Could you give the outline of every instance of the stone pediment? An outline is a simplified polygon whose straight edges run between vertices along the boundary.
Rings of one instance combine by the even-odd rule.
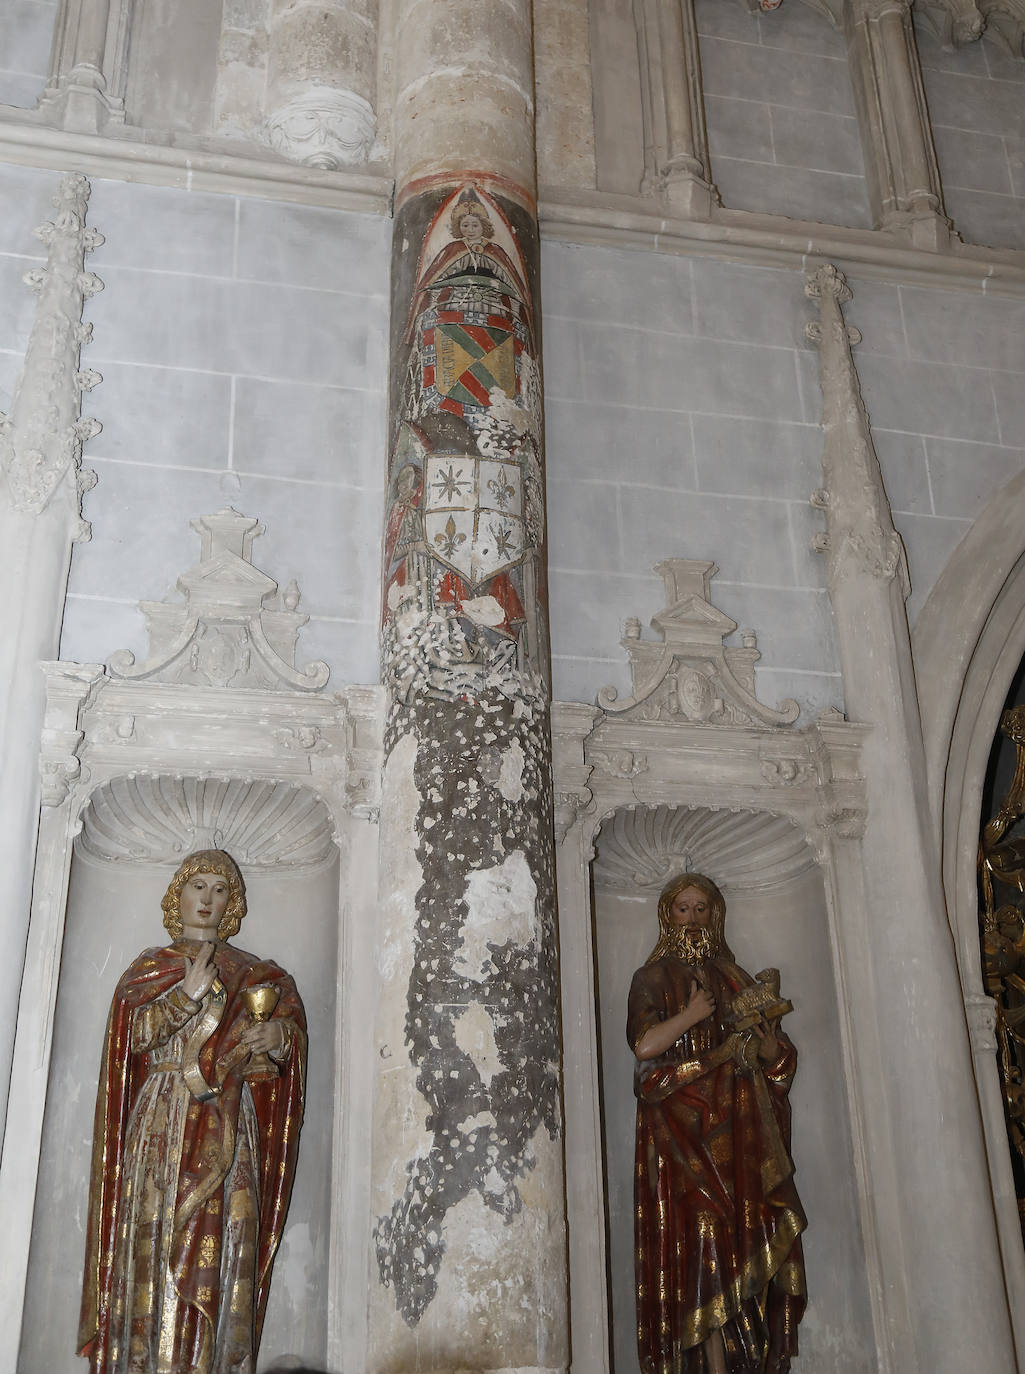
[[[201,541],[200,562],[177,578],[177,587],[185,602],[140,602],[147,624],[150,651],[141,666],[127,649],[112,655],[109,666],[113,678],[204,686],[285,690],[318,690],[326,684],[330,672],[326,664],[316,661],[299,670],[294,664],[298,632],[310,617],[297,612],[300,592],[294,581],[279,595],[277,581],[251,563],[252,541],[265,530],[261,522],[229,508],[191,522]]]
[[[614,686],[601,689],[597,702],[607,714],[648,721],[678,721],[722,725],[789,725],[798,717],[799,705],[789,698],[774,709],[759,702],[755,694],[754,668],[760,656],[754,631],[742,630],[742,646],[726,646],[725,641],[738,625],[709,601],[709,580],[718,570],[713,562],[671,558],[655,565],[666,586],[667,606],[650,621],[660,640],[643,640],[639,619],[627,620],[622,645],[631,660],[632,692],[621,701]]]

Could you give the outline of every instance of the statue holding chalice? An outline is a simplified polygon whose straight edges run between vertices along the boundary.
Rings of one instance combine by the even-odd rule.
[[[246,913],[245,885],[234,859],[219,849],[190,854],[176,872],[161,904],[171,943],[143,951],[118,981],[108,1021],[97,1097],[79,1350],[93,1374],[251,1374],[255,1370],[274,1257],[280,1240],[294,1179],[303,1106],[306,1047],[305,1013],[294,981],[281,967],[228,944]]]

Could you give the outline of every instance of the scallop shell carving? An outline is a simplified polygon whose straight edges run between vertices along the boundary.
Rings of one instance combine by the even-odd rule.
[[[88,856],[109,863],[176,863],[196,849],[214,847],[226,849],[242,867],[301,869],[317,867],[331,858],[333,850],[333,827],[326,805],[312,791],[296,785],[272,781],[138,775],[111,780],[94,793],[84,813],[79,845]]]
[[[597,841],[594,875],[597,884],[610,889],[657,893],[674,873],[685,871],[703,872],[733,891],[772,886],[789,880],[815,865],[814,856],[803,833],[789,819],[758,811],[656,806],[620,810],[603,825]]]

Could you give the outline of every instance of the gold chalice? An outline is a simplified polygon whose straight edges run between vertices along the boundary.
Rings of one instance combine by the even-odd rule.
[[[280,991],[276,986],[259,985],[243,989],[241,996],[243,1003],[254,1023],[259,1024],[266,1022],[271,1016],[280,998]],[[260,1081],[267,1080],[280,1076],[280,1070],[267,1053],[262,1051],[251,1054],[245,1077],[250,1080]]]

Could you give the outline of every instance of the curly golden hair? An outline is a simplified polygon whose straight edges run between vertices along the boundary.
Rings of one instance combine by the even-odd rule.
[[[670,920],[670,912],[675,898],[688,887],[695,887],[708,898],[710,909],[710,928],[715,948],[715,955],[724,957],[732,962],[734,957],[726,942],[724,932],[726,908],[725,897],[715,882],[703,874],[691,872],[684,872],[673,877],[665,886],[660,894],[657,908],[660,931],[659,940],[645,963],[650,963],[675,952],[675,929]]]
[[[225,879],[229,887],[229,900],[217,932],[218,939],[224,941],[236,934],[247,911],[245,884],[238,866],[232,857],[223,850],[213,849],[198,851],[186,857],[173,877],[161,902],[164,924],[174,941],[181,938],[183,926],[180,910],[181,892],[190,879],[201,873],[215,874]]]

